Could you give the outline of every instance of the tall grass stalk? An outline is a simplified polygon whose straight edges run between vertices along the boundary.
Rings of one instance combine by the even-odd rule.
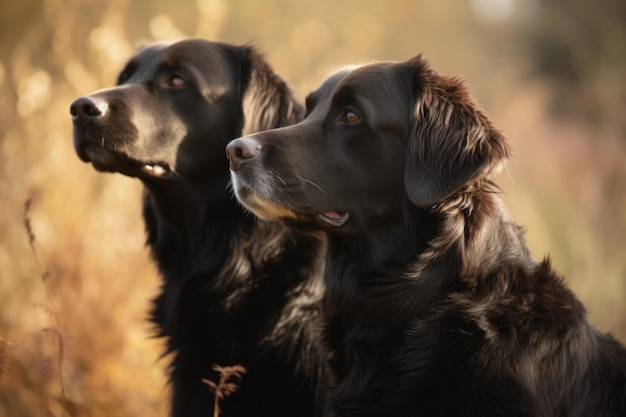
[[[60,400],[61,402],[62,417],[66,415],[67,404],[66,391],[64,380],[63,366],[65,362],[65,357],[68,347],[66,337],[62,329],[61,323],[58,312],[55,305],[50,284],[50,272],[43,268],[36,247],[36,236],[33,229],[30,218],[30,212],[32,204],[32,199],[28,198],[24,205],[23,218],[23,224],[28,237],[29,246],[34,259],[40,274],[41,280],[44,286],[49,306],[39,306],[46,311],[53,326],[42,329],[43,334],[52,338],[56,349],[56,364],[58,371],[58,380],[61,396]],[[0,371],[3,359],[4,345],[2,345],[0,352]]]

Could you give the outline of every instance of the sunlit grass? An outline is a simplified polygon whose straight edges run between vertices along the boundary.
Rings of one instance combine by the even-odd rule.
[[[502,177],[503,196],[515,220],[526,228],[530,248],[537,259],[549,254],[556,268],[585,303],[594,324],[626,341],[626,174],[623,139],[615,126],[586,126],[566,120],[552,120],[547,113],[550,86],[520,79],[526,64],[512,60],[494,69],[494,53],[470,18],[470,7],[461,8],[456,0],[422,3],[400,1],[394,7],[382,1],[355,8],[353,2],[290,2],[283,0],[257,2],[186,0],[165,5],[160,2],[117,0],[103,2],[27,0],[0,4],[6,30],[0,43],[0,304],[0,417],[65,416],[166,416],[168,411],[165,360],[160,359],[162,341],[152,338],[153,330],[147,318],[151,300],[158,292],[160,281],[145,244],[140,202],[142,190],[140,182],[118,175],[98,173],[78,159],[73,151],[69,103],[78,96],[113,84],[118,70],[138,43],[176,36],[200,36],[241,43],[254,42],[303,98],[335,66],[381,59],[406,59],[422,51],[441,72],[458,73],[467,79],[492,118],[510,140],[515,156],[509,164],[510,177]],[[610,106],[601,107],[603,114],[621,116],[625,105],[612,97]],[[602,94],[613,97],[612,85],[601,85]]]

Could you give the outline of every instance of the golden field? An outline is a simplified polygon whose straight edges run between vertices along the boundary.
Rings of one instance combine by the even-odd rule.
[[[626,6],[611,0],[595,2],[555,0],[390,1],[359,0],[302,2],[282,0],[181,0],[176,2],[139,0],[25,0],[0,4],[0,324],[0,417],[53,416],[167,416],[166,360],[160,359],[161,341],[154,339],[146,316],[160,280],[147,252],[140,210],[141,183],[119,175],[99,173],[77,159],[73,149],[69,105],[75,97],[113,84],[118,70],[139,44],[156,40],[201,37],[230,42],[255,44],[302,98],[337,66],[376,60],[404,60],[422,51],[439,71],[466,78],[479,102],[509,139],[515,154],[500,182],[504,198],[515,220],[526,228],[530,248],[537,259],[547,255],[588,308],[592,322],[626,342],[626,108],[626,23],[618,17],[625,16]]]

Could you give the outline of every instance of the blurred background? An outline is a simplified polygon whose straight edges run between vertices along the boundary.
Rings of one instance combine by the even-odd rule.
[[[141,43],[190,37],[201,37],[230,42],[255,44],[302,98],[337,66],[379,60],[405,60],[422,51],[437,70],[466,78],[479,102],[510,141],[515,154],[500,182],[505,200],[515,220],[526,228],[529,246],[537,259],[549,254],[557,270],[586,305],[592,322],[626,342],[626,57],[626,3],[622,0],[446,0],[318,0],[314,1],[256,0],[24,0],[0,2],[0,323],[0,416],[165,416],[167,411],[165,360],[160,359],[161,341],[152,338],[147,313],[160,282],[147,252],[140,209],[141,183],[121,175],[96,173],[92,167],[79,161],[73,152],[69,103],[77,96],[112,85],[123,63]]]

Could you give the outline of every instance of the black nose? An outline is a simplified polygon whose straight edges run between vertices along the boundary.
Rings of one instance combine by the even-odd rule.
[[[76,123],[82,123],[102,117],[107,114],[108,106],[107,101],[103,98],[91,96],[83,96],[75,100],[70,107],[70,113],[75,124]]]
[[[238,171],[243,163],[250,159],[254,158],[257,155],[261,148],[260,143],[253,137],[243,137],[231,141],[226,147],[226,153],[230,163],[230,168],[234,171]]]

